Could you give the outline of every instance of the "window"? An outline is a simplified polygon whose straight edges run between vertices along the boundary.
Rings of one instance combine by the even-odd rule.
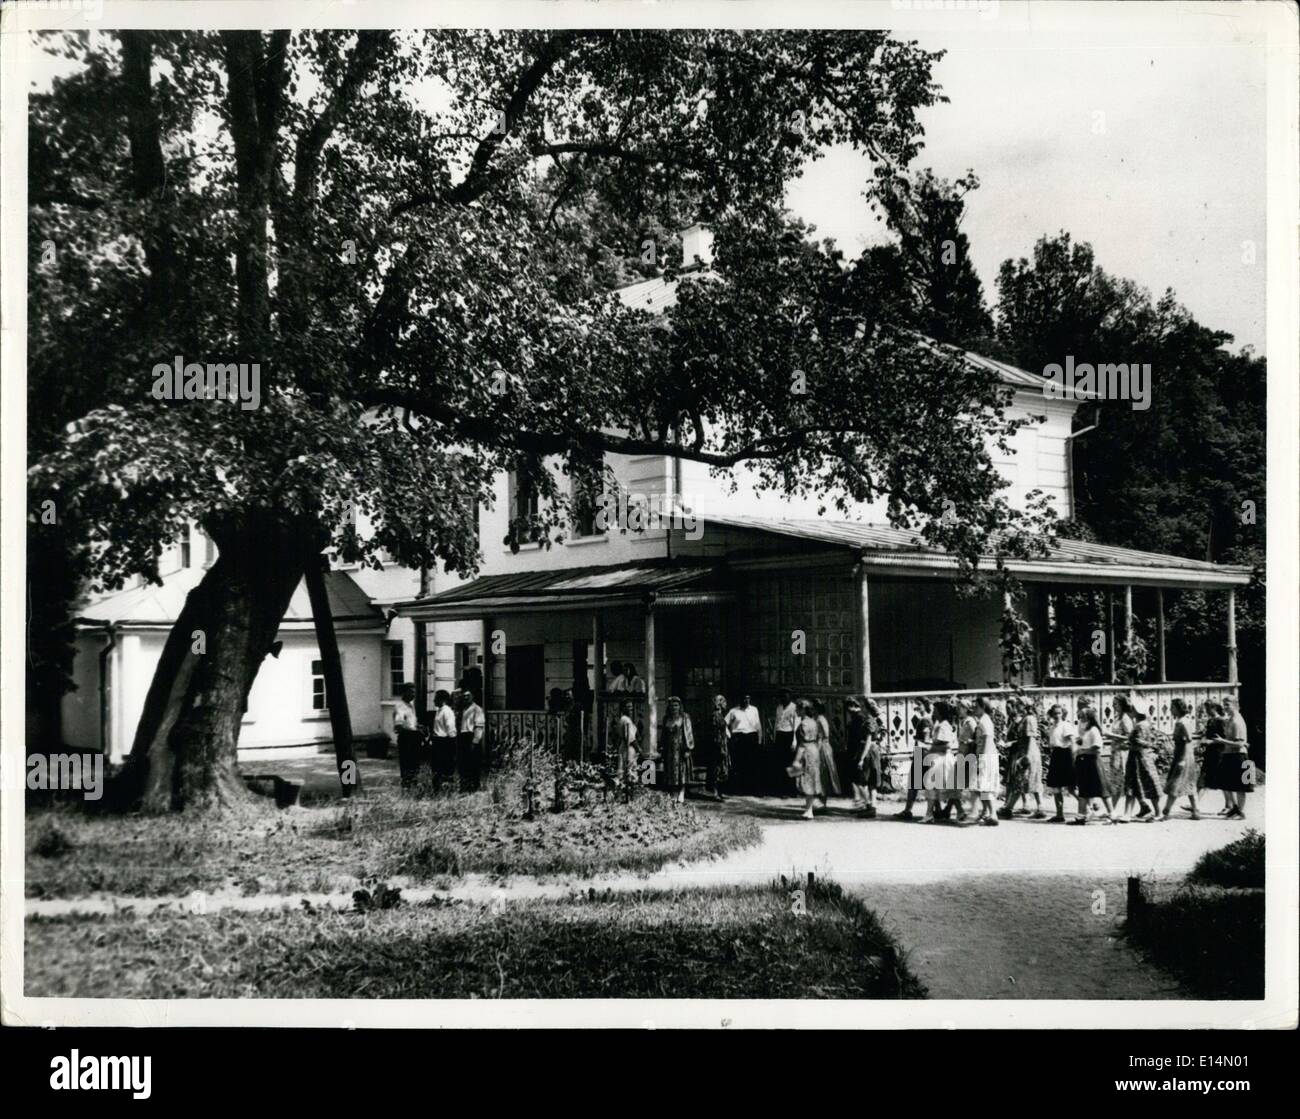
[[[313,659],[310,664],[311,678],[311,711],[323,713],[328,713],[328,702],[323,660],[319,659]]]
[[[205,534],[201,534],[204,542],[204,567],[211,567],[216,560],[217,552],[215,541],[209,536]]]
[[[180,565],[181,569],[188,569],[192,563],[192,552],[191,531],[188,525],[182,529],[179,546]]]
[[[603,478],[599,475],[595,478],[585,472],[573,474],[571,481],[571,496],[573,515],[571,528],[575,537],[584,538],[602,535],[606,528],[597,517],[601,507],[600,499],[604,492]],[[603,455],[594,468],[603,471]]]
[[[538,518],[540,511],[540,498],[534,477],[529,470],[524,469],[510,472],[509,479],[510,497],[509,508],[512,525],[512,534],[517,534],[517,538],[520,543],[529,543],[538,541],[539,534],[535,524],[521,525],[517,522]]]
[[[386,671],[385,680],[386,698],[394,698],[398,696],[402,686],[406,683],[404,645],[401,641],[389,641],[384,643]]]

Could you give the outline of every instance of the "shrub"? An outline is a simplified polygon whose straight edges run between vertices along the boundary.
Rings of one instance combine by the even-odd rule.
[[[1265,884],[1265,837],[1252,827],[1239,839],[1219,849],[1208,852],[1200,858],[1188,876],[1189,880],[1200,884],[1227,887],[1246,887],[1263,888]]]
[[[72,850],[74,845],[63,830],[55,821],[48,819],[42,822],[33,842],[33,850],[35,854],[48,858],[60,858]]]

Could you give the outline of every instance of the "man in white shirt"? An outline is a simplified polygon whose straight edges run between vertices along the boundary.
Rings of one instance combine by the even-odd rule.
[[[738,783],[743,791],[764,792],[765,783],[760,770],[762,733],[761,718],[757,709],[752,706],[749,694],[742,694],[740,702],[728,711],[725,718],[734,770],[739,778]]]
[[[485,714],[477,701],[477,696],[471,688],[463,689],[464,705],[460,714],[459,731],[457,741],[457,763],[461,792],[478,791],[486,725]]]
[[[401,788],[408,789],[414,787],[418,779],[423,759],[423,739],[416,711],[412,705],[415,697],[415,687],[407,683],[399,689],[398,697],[394,705],[394,740],[397,747]]]
[[[451,706],[449,692],[441,689],[435,693],[435,710],[432,732],[432,763],[435,791],[440,789],[444,783],[454,779],[455,772],[458,725],[455,713]]]
[[[795,750],[795,734],[799,719],[798,708],[788,691],[783,689],[778,694],[774,725],[774,745],[765,765],[763,777],[764,784],[777,789],[784,783],[786,768],[792,764]]]

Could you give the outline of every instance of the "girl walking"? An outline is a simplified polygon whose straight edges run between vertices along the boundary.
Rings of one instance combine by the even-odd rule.
[[[1089,707],[1081,710],[1080,717],[1081,737],[1075,759],[1074,782],[1079,815],[1071,824],[1083,826],[1088,823],[1092,800],[1099,797],[1105,806],[1109,823],[1116,823],[1111,787],[1100,757],[1103,740],[1103,735],[1096,711]]]
[[[796,751],[794,761],[787,771],[795,780],[797,788],[805,797],[805,809],[802,815],[804,819],[814,819],[814,801],[823,795],[821,776],[821,758],[818,745],[820,734],[817,722],[814,717],[812,704],[805,700],[799,703],[800,718],[796,726]]]
[[[954,712],[950,704],[937,700],[933,709],[935,720],[926,759],[923,779],[926,786],[927,811],[924,823],[937,823],[947,820],[958,795],[955,777],[955,759],[956,733],[952,724]]]
[[[1134,725],[1130,735],[1128,755],[1125,772],[1125,816],[1130,815],[1132,802],[1140,806],[1139,819],[1146,819],[1149,823],[1157,818],[1159,806],[1160,781],[1154,758],[1154,744],[1148,719],[1131,700],[1127,705]]]
[[[1029,813],[1029,797],[1034,799],[1033,819],[1045,819],[1042,809],[1043,776],[1040,737],[1037,716],[1030,703],[1014,699],[1014,716],[1011,733],[1013,743],[1008,760],[1007,802],[999,812],[999,818],[1008,819],[1012,817],[1017,801],[1024,800],[1024,813]]]
[[[821,800],[823,808],[827,807],[827,798],[832,793],[837,797],[842,795],[835,757],[832,749],[829,724],[824,703],[820,700],[816,700],[813,707],[818,734],[817,744],[820,762]]]
[[[1173,731],[1174,750],[1169,772],[1165,782],[1166,803],[1159,822],[1168,821],[1178,797],[1185,796],[1189,798],[1192,819],[1200,820],[1197,801],[1198,775],[1193,743],[1194,728],[1186,703],[1181,697],[1175,697],[1171,702],[1171,710],[1176,720]]]
[[[1064,793],[1075,794],[1074,774],[1075,766],[1074,746],[1078,729],[1066,719],[1064,707],[1058,704],[1049,709],[1049,759],[1046,784],[1053,794],[1056,808],[1056,813],[1051,822],[1065,822],[1064,805]]]
[[[976,823],[986,826],[998,826],[998,818],[994,808],[999,782],[999,759],[996,743],[996,734],[992,718],[993,701],[987,697],[981,697],[977,702],[978,717],[975,735],[975,753],[977,758],[975,787],[980,803],[980,814]]]

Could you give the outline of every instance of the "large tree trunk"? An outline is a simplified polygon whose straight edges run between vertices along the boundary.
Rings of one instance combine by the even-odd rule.
[[[323,538],[317,529],[290,525],[268,515],[254,515],[230,523],[207,526],[218,544],[219,557],[190,597],[169,638],[150,689],[131,753],[135,768],[143,774],[143,805],[148,811],[230,809],[253,802],[236,769],[238,739],[249,692],[264,657],[269,653],[291,597],[310,560],[317,561]]]

